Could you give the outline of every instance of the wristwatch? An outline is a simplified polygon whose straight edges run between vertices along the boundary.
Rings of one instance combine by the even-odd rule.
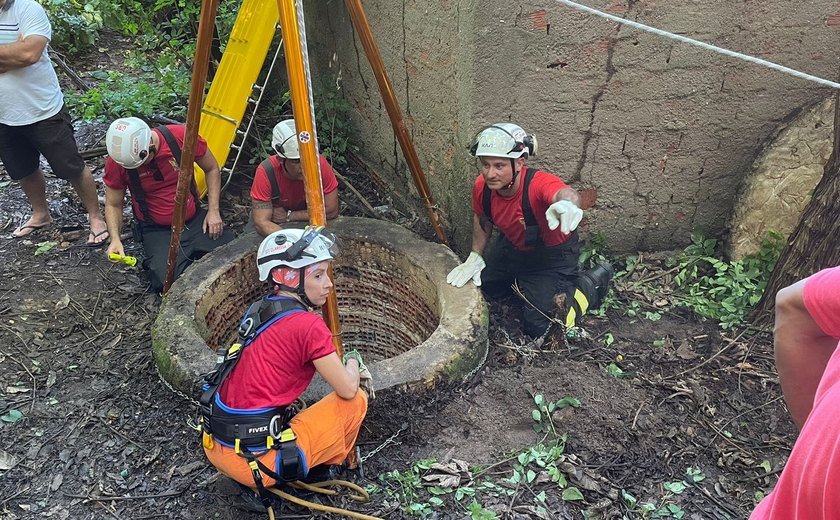
[[[288,210],[287,211],[286,218],[286,222],[289,222],[291,219],[292,210],[290,209]]]

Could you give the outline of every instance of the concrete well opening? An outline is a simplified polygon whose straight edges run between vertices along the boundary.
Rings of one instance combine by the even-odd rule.
[[[339,237],[341,253],[333,265],[344,348],[357,348],[370,366],[377,390],[400,386],[433,385],[437,380],[458,378],[476,367],[486,355],[488,318],[486,305],[478,289],[471,285],[457,290],[445,283],[446,273],[458,264],[458,258],[445,246],[427,242],[404,228],[378,220],[345,217],[330,222],[328,228]],[[256,251],[261,239],[250,233],[218,249],[195,264],[174,284],[164,300],[152,331],[154,357],[164,378],[180,390],[191,395],[197,391],[200,375],[212,369],[215,359],[214,350],[236,340],[238,325],[248,305],[267,292],[269,286],[257,279]]]

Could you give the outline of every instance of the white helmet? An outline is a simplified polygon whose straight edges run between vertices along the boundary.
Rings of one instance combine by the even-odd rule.
[[[275,267],[284,266],[299,269],[320,262],[334,259],[338,254],[335,236],[325,230],[322,226],[299,229],[283,229],[270,234],[262,241],[257,253],[257,263],[260,281],[266,281]]]
[[[106,134],[106,146],[109,156],[120,165],[127,169],[133,169],[138,167],[147,159],[152,137],[152,132],[149,126],[141,119],[135,117],[119,118],[112,122]]]
[[[487,156],[492,157],[502,157],[514,159],[536,155],[537,147],[537,141],[535,135],[529,135],[518,125],[511,123],[498,123],[485,128],[479,132],[470,148],[470,153],[477,157]]]
[[[294,119],[287,119],[276,124],[272,133],[272,147],[280,156],[286,159],[291,159],[295,160],[300,158],[300,153],[295,124]]]

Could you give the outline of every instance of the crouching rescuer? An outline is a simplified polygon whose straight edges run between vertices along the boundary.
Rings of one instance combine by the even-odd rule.
[[[237,482],[254,490],[272,517],[270,493],[293,499],[277,489],[283,484],[306,480],[312,473],[331,465],[341,465],[353,449],[372,393],[371,377],[358,351],[352,349],[339,358],[332,343],[332,334],[321,317],[309,310],[324,304],[333,285],[327,269],[337,253],[335,237],[320,228],[278,230],[266,237],[258,248],[257,263],[260,281],[270,281],[271,292],[251,305],[240,325],[238,343],[220,351],[216,368],[207,375],[200,399],[200,423],[206,456],[219,471]],[[317,371],[334,391],[300,412],[294,403],[308,386]],[[336,508],[318,507],[340,513]],[[350,485],[365,496],[363,489]]]
[[[460,288],[471,280],[490,298],[500,298],[511,294],[512,285],[516,284],[527,301],[523,311],[524,332],[531,337],[543,336],[559,311],[561,323],[570,329],[588,309],[599,307],[606,295],[613,272],[609,265],[603,264],[581,274],[579,266],[580,243],[576,229],[583,216],[579,194],[556,175],[526,166],[526,160],[537,153],[537,140],[514,123],[498,123],[479,131],[470,148],[470,153],[479,160],[480,172],[472,191],[473,222],[472,249],[466,261],[452,270],[447,277],[447,282]],[[494,227],[499,231],[492,245],[488,246]]]

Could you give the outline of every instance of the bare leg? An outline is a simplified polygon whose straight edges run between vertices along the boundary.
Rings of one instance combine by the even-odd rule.
[[[90,227],[90,236],[87,243],[94,244],[98,244],[103,242],[109,238],[105,232],[107,227],[100,211],[97,189],[91,172],[87,166],[86,166],[79,176],[70,181],[78,195],[88,215]]]
[[[32,174],[20,180],[20,185],[32,207],[32,216],[12,234],[17,237],[22,237],[28,235],[37,228],[47,226],[51,221],[48,204],[46,198],[46,183],[42,172],[39,168]]]

